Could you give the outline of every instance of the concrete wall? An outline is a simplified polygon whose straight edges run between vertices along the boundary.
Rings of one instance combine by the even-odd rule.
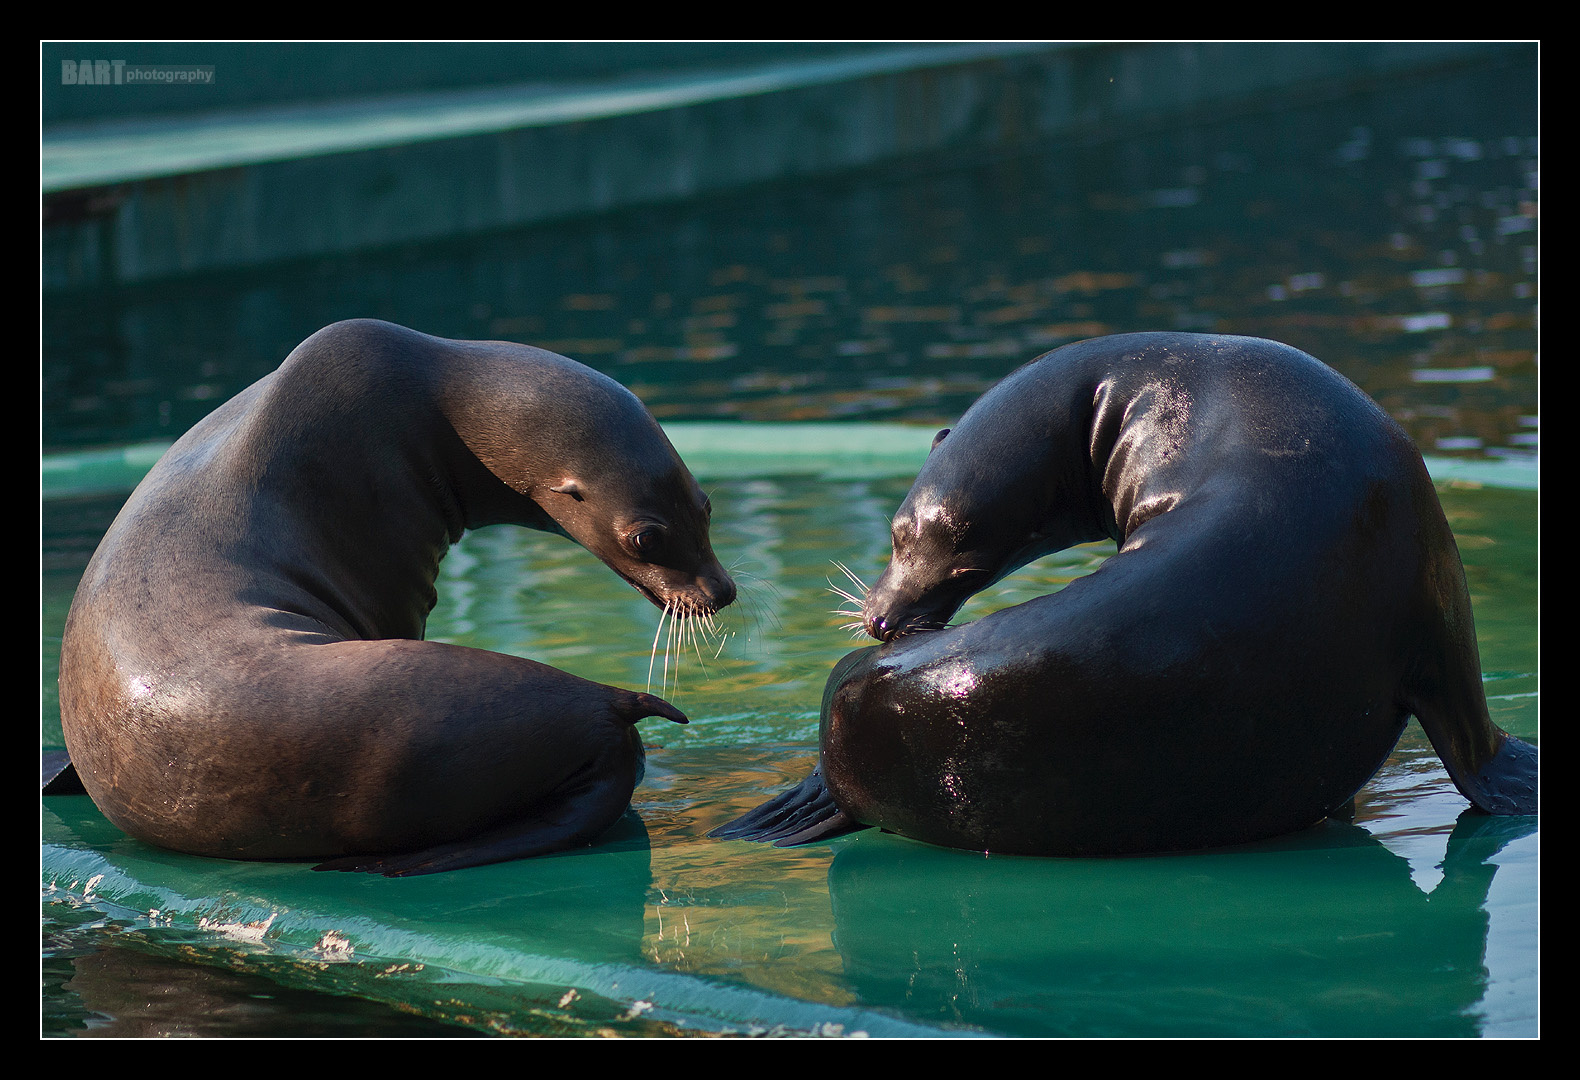
[[[1488,62],[1532,46],[1368,43],[1264,45],[1220,44],[1063,45],[1052,43],[878,48],[848,54],[778,57],[725,69],[676,69],[551,91],[535,86],[297,107],[289,113],[237,109],[216,117],[123,120],[45,129],[42,157],[42,280],[47,289],[103,286],[434,240],[715,192],[748,184],[825,175],[908,157],[996,151],[1051,136],[1090,137],[1178,120],[1199,109],[1268,108],[1293,95],[1342,93],[1441,65]]]
[[[886,50],[887,44],[839,42],[268,42],[43,42],[41,111],[44,127],[105,120],[188,115],[209,111],[332,102],[472,88],[586,83],[681,72],[732,69],[820,57],[852,56]],[[75,65],[95,61],[161,66],[200,65],[214,68],[214,83],[200,88],[154,84],[108,93],[94,85],[66,84],[60,77],[63,61]]]

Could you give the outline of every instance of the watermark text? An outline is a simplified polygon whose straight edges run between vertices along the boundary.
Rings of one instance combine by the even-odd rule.
[[[62,60],[61,84],[69,85],[212,85],[215,77],[214,65],[159,65],[131,64],[123,60]]]

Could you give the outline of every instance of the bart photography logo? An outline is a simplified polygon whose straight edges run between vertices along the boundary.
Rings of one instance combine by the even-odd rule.
[[[213,84],[215,76],[214,65],[158,65],[132,64],[122,60],[62,60],[61,85],[97,85],[101,86],[140,85],[185,85],[204,86]]]

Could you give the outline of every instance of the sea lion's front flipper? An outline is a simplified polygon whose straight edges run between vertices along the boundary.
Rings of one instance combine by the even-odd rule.
[[[815,769],[801,784],[760,805],[746,814],[711,831],[708,835],[715,838],[773,842],[777,846],[794,846],[867,828],[838,808],[828,792],[819,768]]]
[[[86,794],[85,789],[66,751],[46,751],[41,753],[41,795],[53,795]]]

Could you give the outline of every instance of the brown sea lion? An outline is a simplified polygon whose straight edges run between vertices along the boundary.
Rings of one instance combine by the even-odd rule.
[[[1417,717],[1462,794],[1488,814],[1535,814],[1538,751],[1490,722],[1460,555],[1421,457],[1402,428],[1352,383],[1304,352],[1264,339],[1153,332],[1101,338],[1065,346],[1033,361],[996,384],[938,441],[892,523],[893,558],[861,606],[865,629],[884,644],[851,654],[837,664],[824,693],[819,767],[804,784],[714,832],[715,836],[797,843],[867,824],[940,845],[1030,855],[1098,855],[1173,851],[1251,841],[1305,828],[1342,809],[1385,761],[1411,715]],[[946,626],[965,599],[1039,556],[1107,536],[1120,546],[1100,568],[1059,591],[957,627]]]
[[[186,853],[241,859],[325,859],[324,868],[423,873],[529,856],[591,843],[625,812],[645,759],[634,723],[644,717],[687,719],[662,698],[595,683],[523,658],[422,640],[442,556],[466,530],[503,522],[559,533],[581,544],[654,603],[681,616],[705,616],[732,602],[736,588],[709,546],[710,503],[647,410],[618,382],[561,356],[517,344],[444,340],[373,320],[336,323],[302,342],[280,367],[213,412],[172,446],[130,497],[86,569],[67,620],[60,665],[61,721],[75,774],[109,820],[136,838]]]

